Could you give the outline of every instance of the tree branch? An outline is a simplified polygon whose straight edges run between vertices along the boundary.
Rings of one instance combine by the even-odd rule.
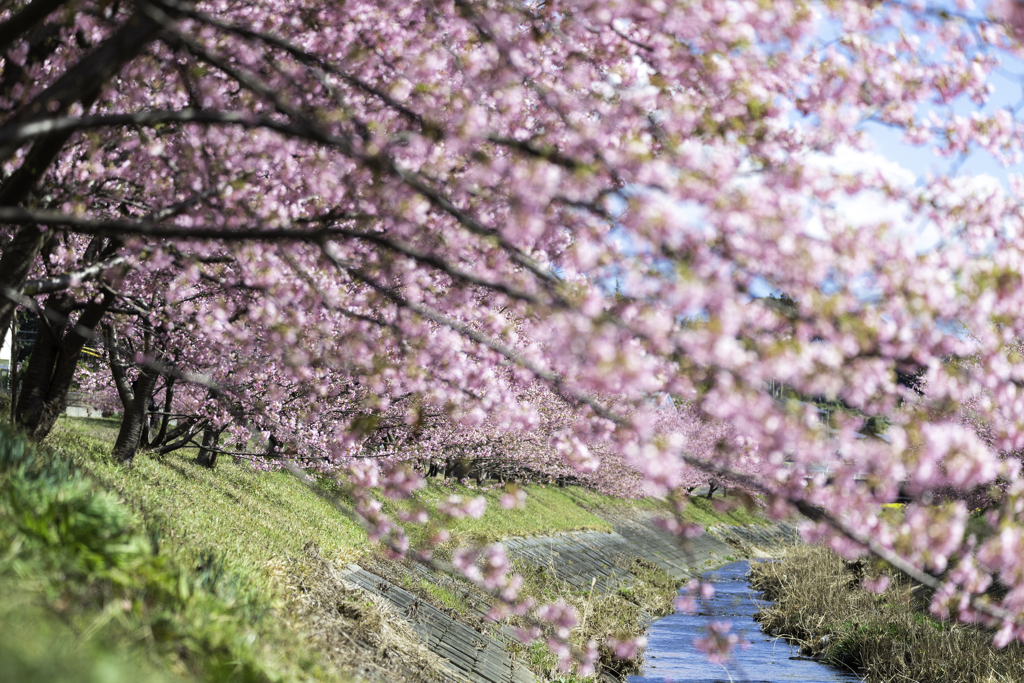
[[[283,120],[257,115],[243,111],[217,111],[188,108],[176,110],[155,110],[121,114],[82,116],[63,116],[38,119],[20,124],[12,124],[0,128],[0,144],[19,145],[33,138],[58,132],[71,132],[91,129],[126,126],[149,127],[174,123],[216,124],[241,126],[245,128],[266,128],[292,136],[329,144],[329,136],[315,135],[305,126],[295,125]]]
[[[22,288],[22,294],[32,296],[60,291],[75,285],[96,279],[109,269],[124,265],[127,261],[126,257],[118,256],[71,273],[27,281]]]
[[[67,0],[35,0],[15,14],[9,19],[0,25],[0,53],[4,53],[9,49],[13,42],[26,33],[62,5],[67,4]]]

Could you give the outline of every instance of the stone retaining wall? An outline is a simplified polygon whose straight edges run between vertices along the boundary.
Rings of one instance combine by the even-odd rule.
[[[614,532],[578,532],[542,537],[508,539],[504,543],[508,556],[550,569],[554,575],[578,588],[588,589],[593,585],[602,592],[614,591],[635,581],[635,577],[623,568],[636,556],[655,563],[676,580],[696,576],[711,566],[723,564],[731,558],[746,556],[766,556],[771,548],[798,541],[796,527],[783,523],[768,527],[716,527],[682,546],[677,538],[656,529],[650,513],[637,514],[605,517],[613,526]],[[536,678],[522,663],[515,660],[501,640],[472,627],[358,565],[350,565],[345,577],[348,581],[391,602],[431,651],[449,662],[453,680],[493,683],[528,683]],[[413,565],[411,570],[422,575],[424,579],[441,584],[452,579],[438,576],[422,565]],[[469,606],[481,619],[490,607],[484,601],[477,601]],[[512,638],[511,630],[503,629],[505,638]]]
[[[345,579],[369,592],[380,596],[391,602],[400,616],[406,620],[430,651],[449,662],[453,679],[497,683],[527,683],[536,679],[525,666],[511,658],[504,643],[485,633],[473,629],[403,589],[356,565],[350,565]]]

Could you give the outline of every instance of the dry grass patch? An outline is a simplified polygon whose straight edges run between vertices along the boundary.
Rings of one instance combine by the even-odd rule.
[[[599,645],[598,673],[602,678],[608,675],[619,679],[640,672],[643,662],[642,651],[631,659],[618,659],[605,643],[611,637],[623,640],[643,635],[651,618],[671,613],[679,584],[657,566],[640,558],[622,558],[617,559],[616,564],[634,574],[635,580],[610,591],[596,590],[596,584],[589,590],[581,590],[557,578],[552,568],[514,561],[512,566],[524,579],[522,594],[532,596],[540,603],[561,600],[576,608],[580,616],[580,624],[571,634],[570,641],[581,649],[592,639]],[[554,655],[535,649],[524,654],[532,661],[535,671],[550,680],[561,677],[556,671]]]
[[[318,546],[309,543],[301,555],[275,558],[267,564],[272,583],[286,599],[280,618],[289,622],[293,628],[307,634],[319,652],[326,656],[339,672],[365,680],[394,682],[445,681],[454,679],[452,673],[445,668],[443,660],[429,651],[386,599],[365,592],[346,581],[333,563],[321,557]]]
[[[645,613],[653,617],[667,616],[675,611],[674,602],[681,584],[670,576],[660,567],[654,563],[639,557],[629,558],[618,558],[617,565],[634,575],[637,579],[633,584],[619,589],[619,594],[642,609]]]
[[[933,619],[923,608],[915,586],[903,576],[894,573],[887,589],[879,595],[861,588],[863,576],[879,572],[863,561],[849,562],[820,546],[800,546],[790,549],[781,561],[751,565],[751,587],[762,592],[767,603],[755,617],[767,633],[792,639],[801,646],[803,653],[863,674],[869,683],[886,683],[898,681],[941,681],[945,683],[992,683],[1024,680],[1024,648],[1017,642],[1000,651],[991,645],[993,632],[973,625]]]
[[[518,560],[512,562],[513,571],[525,579],[519,596],[531,597],[539,604],[561,600],[576,608],[581,622],[571,633],[571,642],[582,649],[592,639],[598,643],[600,672],[621,678],[640,671],[642,663],[642,654],[631,660],[618,660],[605,644],[608,637],[629,638],[644,634],[649,619],[671,613],[679,584],[656,565],[639,558],[619,558],[615,564],[635,575],[636,581],[605,591],[595,582],[594,588],[582,590],[558,578],[553,567],[542,567]],[[480,618],[478,608],[490,606],[494,598],[469,582],[453,576],[434,574],[427,578],[412,567],[411,561],[393,561],[377,556],[360,560],[361,565],[474,629],[485,630],[500,638],[500,625]],[[527,647],[513,641],[507,644],[514,655],[521,658],[542,680],[572,681],[583,680],[573,676],[567,676],[557,670],[557,658],[540,642]],[[527,617],[512,617],[502,623],[525,627],[535,626],[535,622]]]

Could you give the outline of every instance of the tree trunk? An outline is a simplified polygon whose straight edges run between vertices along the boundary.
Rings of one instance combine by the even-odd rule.
[[[37,226],[31,225],[18,230],[9,244],[4,248],[0,263],[0,315],[0,330],[11,327],[19,300],[18,296],[44,242],[46,233],[41,233]]]
[[[125,464],[130,464],[134,458],[141,442],[148,403],[160,374],[144,366],[140,370],[139,376],[134,383],[128,383],[127,365],[121,357],[113,327],[108,323],[103,325],[104,339],[108,354],[109,364],[116,388],[124,410],[120,428],[113,452],[114,461]],[[150,351],[151,341],[151,333],[146,334],[146,351]]]
[[[160,426],[157,435],[147,444],[150,448],[162,445],[167,437],[170,414],[173,398],[173,388],[175,381],[175,377],[168,377],[165,389],[165,394],[162,411],[160,418]]]
[[[155,454],[162,455],[188,446],[203,424],[196,424],[192,419],[183,423],[170,432],[166,438],[166,443],[154,449]]]
[[[48,393],[50,382],[73,301],[70,297],[63,293],[48,297],[42,313],[38,330],[31,354],[22,375],[22,389],[18,400],[17,423],[31,433],[37,416],[41,413],[44,401]]]
[[[203,433],[202,445],[196,459],[196,463],[209,469],[214,469],[216,462],[219,452],[215,450],[218,446],[220,431],[212,428],[206,428]]]
[[[9,326],[21,301],[20,293],[39,253],[51,232],[41,232],[36,225],[25,225],[17,231],[0,258],[0,330]],[[55,159],[71,135],[71,132],[53,134],[39,139],[35,142],[21,165],[0,187],[0,206],[17,206],[26,198]],[[94,93],[82,102],[84,109],[89,109],[96,98]]]
[[[142,419],[142,426],[139,443],[140,447],[144,448],[148,448],[150,441],[150,433],[151,429],[150,420],[150,416],[148,408],[148,400],[147,405],[143,412]]]
[[[194,417],[181,420],[173,429],[169,429],[160,441],[158,445],[158,452],[164,453],[169,451],[164,449],[177,439],[184,438],[186,442],[199,430],[200,425],[197,425],[197,421]]]
[[[49,434],[59,417],[65,412],[67,405],[67,395],[71,388],[83,348],[91,340],[100,321],[114,302],[115,296],[108,291],[101,299],[91,301],[68,332],[63,337],[48,385],[45,397],[37,413],[33,414],[25,425],[26,430],[33,439],[42,440]]]
[[[134,458],[141,442],[149,399],[157,382],[159,375],[156,371],[143,367],[140,372],[139,379],[135,382],[132,398],[126,406],[113,453],[115,461],[125,464],[130,464]]]

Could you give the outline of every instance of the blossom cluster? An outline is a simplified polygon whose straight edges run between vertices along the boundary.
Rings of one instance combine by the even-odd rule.
[[[0,86],[0,329],[8,329],[17,309],[47,312],[49,353],[34,353],[18,418],[41,436],[67,390],[86,335],[102,336],[101,355],[78,379],[127,415],[147,412],[136,391],[169,407],[149,444],[231,453],[260,467],[302,467],[343,478],[369,531],[397,554],[409,550],[401,523],[420,523],[420,510],[392,519],[379,499],[413,496],[431,470],[486,486],[509,484],[503,506],[525,504],[515,481],[584,485],[616,496],[667,495],[680,505],[695,487],[721,485],[760,496],[771,515],[813,512],[803,532],[850,556],[870,551],[937,585],[934,610],[998,627],[999,644],[1024,637],[1024,487],[1019,458],[1024,449],[1024,181],[1014,175],[1006,185],[949,171],[910,181],[886,165],[845,163],[872,158],[866,124],[882,124],[940,164],[974,154],[1013,164],[1024,154],[1024,124],[1018,111],[989,105],[1006,59],[1023,57],[1024,11],[1016,0],[956,9],[924,2],[682,0],[678,2],[543,2],[236,0],[80,1],[39,17],[5,4],[0,19],[9,29]],[[457,555],[462,570],[482,585],[515,593],[498,553]],[[451,520],[486,512],[476,496],[442,502]],[[915,499],[900,524],[890,525],[878,511],[903,493]],[[115,453],[128,461],[141,441],[127,417]],[[551,647],[590,666],[593,648],[573,652],[558,628]],[[721,625],[703,645],[713,657],[734,644]],[[980,506],[990,534],[971,536],[968,510]],[[996,601],[974,599],[994,580],[1010,589]],[[568,612],[551,606],[537,615],[571,629]],[[663,526],[684,537],[698,530],[671,518]]]

